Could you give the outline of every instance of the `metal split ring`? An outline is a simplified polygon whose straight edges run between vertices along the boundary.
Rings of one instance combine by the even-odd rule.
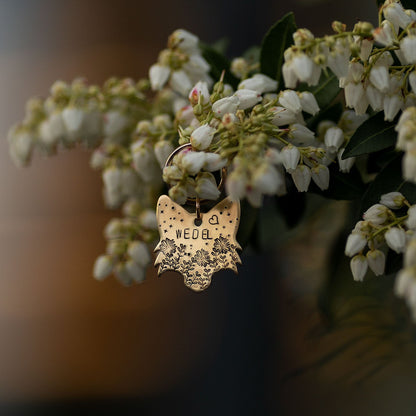
[[[187,143],[178,147],[170,154],[165,163],[165,167],[170,166],[175,155],[187,148],[192,148],[191,143]],[[188,198],[185,204],[191,204],[195,203],[196,207],[197,218],[200,219],[201,215],[200,205],[207,202],[209,200],[201,199],[197,197],[195,198]],[[220,192],[223,190],[224,185],[227,171],[226,168],[221,168],[221,176],[220,181],[217,187]]]

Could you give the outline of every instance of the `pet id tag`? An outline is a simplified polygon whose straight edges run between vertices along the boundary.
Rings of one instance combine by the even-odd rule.
[[[195,212],[188,212],[184,207],[174,202],[168,195],[161,195],[158,201],[156,213],[160,239],[155,249],[157,253],[155,264],[158,268],[159,275],[168,270],[177,271],[183,275],[185,285],[195,291],[199,292],[205,289],[210,285],[213,273],[223,269],[230,269],[237,273],[237,265],[242,263],[236,250],[242,250],[236,239],[237,232],[240,219],[240,201],[232,201],[228,196],[205,213],[201,212],[199,198],[195,202]],[[174,153],[182,149],[182,145]]]

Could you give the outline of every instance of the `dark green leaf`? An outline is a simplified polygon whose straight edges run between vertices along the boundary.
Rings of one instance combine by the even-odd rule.
[[[301,84],[298,89],[301,91],[309,91],[313,93],[317,101],[319,106],[322,110],[327,108],[338,95],[340,90],[339,85],[339,80],[328,68],[327,73],[322,72],[318,85],[309,87],[305,84]]]
[[[329,168],[330,172],[330,182],[328,190],[324,191],[320,190],[315,184],[311,184],[310,191],[321,195],[327,198],[337,200],[353,200],[361,198],[365,191],[365,186],[357,169],[354,166],[349,173],[343,173],[338,171],[339,167],[335,163]]]
[[[238,84],[238,80],[230,71],[230,63],[227,58],[213,48],[207,45],[199,44],[202,50],[202,54],[211,67],[210,75],[212,76],[215,81],[219,80],[223,71],[225,71],[224,82],[229,84],[236,88]]]
[[[293,13],[288,13],[280,20],[270,28],[263,39],[260,55],[260,64],[261,72],[278,81],[279,81],[279,88],[283,87],[283,82],[281,79],[281,72],[284,56],[284,51],[293,44],[292,34],[296,31],[296,25]]]
[[[360,211],[360,215],[371,206],[379,202],[381,195],[390,192],[397,191],[402,193],[412,204],[416,203],[416,185],[407,182],[403,180],[401,167],[402,153],[400,153],[389,163],[381,171],[369,186],[363,197]]]
[[[384,121],[384,112],[379,112],[364,122],[356,131],[349,141],[343,154],[343,159],[350,157],[362,155],[382,150],[392,146],[395,144],[397,135],[394,129],[396,122],[388,122]]]
[[[379,8],[384,4],[384,0],[376,0],[377,7]]]

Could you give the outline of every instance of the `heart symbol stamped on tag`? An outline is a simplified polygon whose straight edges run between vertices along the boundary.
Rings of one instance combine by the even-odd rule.
[[[209,224],[213,225],[217,225],[219,224],[219,220],[217,214],[216,216],[215,214],[211,216],[208,221],[209,223]]]

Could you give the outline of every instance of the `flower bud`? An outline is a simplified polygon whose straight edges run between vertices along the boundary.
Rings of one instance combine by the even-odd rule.
[[[356,254],[360,252],[364,249],[367,244],[367,240],[362,233],[357,232],[353,232],[348,236],[345,249],[345,255],[351,257]]]
[[[379,111],[383,110],[384,104],[384,94],[370,84],[370,85],[367,86],[366,91],[366,96],[372,109],[375,111]]]
[[[291,174],[293,180],[295,185],[299,192],[307,192],[311,179],[311,173],[310,168],[304,165],[298,165],[297,167]]]
[[[213,172],[217,171],[221,169],[227,165],[228,161],[226,158],[222,158],[219,154],[215,153],[207,152],[205,154],[205,159],[204,168],[206,171]]]
[[[329,151],[336,152],[340,147],[344,141],[344,134],[342,130],[338,127],[332,127],[328,128],[325,134],[324,140],[325,144]]]
[[[314,115],[318,113],[320,109],[315,97],[312,93],[308,92],[303,92],[299,94],[299,97],[301,105],[303,111],[309,114]]]
[[[185,187],[178,183],[174,186],[169,189],[169,194],[170,198],[179,204],[182,205],[186,203],[188,196],[187,191]]]
[[[157,90],[161,90],[167,81],[169,77],[170,73],[170,68],[166,66],[164,66],[157,64],[155,64],[150,67],[149,72],[149,78],[151,85],[152,90],[157,91]]]
[[[384,98],[383,103],[383,107],[385,115],[385,120],[388,121],[393,121],[396,116],[400,110],[403,103],[403,101],[402,97],[401,97],[396,94],[392,95],[386,95]]]
[[[111,138],[119,136],[129,125],[129,121],[128,117],[121,112],[117,110],[112,110],[107,112],[104,116],[104,126],[103,124],[104,131],[104,135]]]
[[[391,209],[397,209],[402,207],[404,203],[405,199],[405,197],[399,192],[391,192],[381,196],[380,203]]]
[[[407,293],[409,288],[414,284],[415,280],[415,275],[413,270],[415,270],[412,268],[407,268],[400,270],[400,271],[397,275],[395,282],[394,293],[395,291],[396,296],[400,297],[404,297]]]
[[[203,104],[203,105],[208,103],[210,98],[210,96],[207,83],[202,81],[199,81],[191,90],[188,97],[191,104],[195,105],[199,103]]]
[[[133,241],[129,243],[129,244],[127,252],[130,257],[138,264],[143,267],[145,267],[149,264],[151,259],[149,251],[146,244],[144,242],[140,241]]]
[[[90,166],[95,170],[102,169],[107,159],[106,153],[100,148],[97,148],[92,154],[90,160]]]
[[[386,243],[390,248],[398,253],[402,253],[404,251],[406,243],[406,235],[404,230],[400,228],[396,227],[391,227],[385,234]]]
[[[405,58],[409,63],[410,64],[415,64],[416,62],[416,50],[415,52],[416,44],[416,36],[408,35],[409,36],[403,38],[400,43],[400,48],[403,53]]]
[[[170,78],[170,84],[173,90],[177,92],[183,96],[187,97],[192,87],[192,84],[190,79],[186,72],[183,70],[176,70],[178,71],[173,71]]]
[[[384,253],[379,250],[372,250],[368,251],[366,256],[367,258],[368,264],[370,268],[374,273],[377,276],[382,275],[384,274],[385,266],[385,257]]]
[[[109,191],[110,192],[118,191],[120,189],[121,185],[121,180],[122,174],[121,169],[117,168],[113,166],[108,168],[104,170],[103,175],[103,181],[105,186]]]
[[[280,105],[288,109],[294,113],[297,114],[301,112],[302,110],[302,106],[299,97],[295,91],[291,90],[285,90],[280,93],[279,100]]]
[[[412,71],[408,77],[409,83],[413,92],[416,93],[416,71]]]
[[[188,151],[183,157],[181,161],[182,166],[185,170],[187,172],[191,175],[195,175],[199,172],[200,172],[206,161],[204,152],[198,152]]]
[[[149,183],[155,180],[160,174],[160,168],[157,163],[154,152],[153,152],[151,147],[143,141],[139,140],[131,145],[131,149],[133,161],[133,165],[134,169],[140,177],[144,182]]]
[[[363,280],[368,268],[368,264],[367,259],[365,256],[361,255],[356,255],[351,259],[350,266],[353,276],[354,280],[357,281],[363,281]]]
[[[153,230],[157,230],[158,227],[156,215],[154,211],[152,210],[146,209],[140,214],[139,219],[140,224],[145,228]]]
[[[103,280],[111,274],[113,267],[113,263],[111,257],[111,256],[106,255],[102,255],[97,258],[95,262],[93,271],[93,275],[96,280]]]
[[[404,179],[409,181],[416,182],[416,148],[412,148],[406,152],[402,160],[403,174]]]
[[[66,133],[66,129],[61,113],[55,112],[49,116],[49,118],[42,122],[39,129],[40,136],[41,142],[47,146],[53,146],[59,142],[64,139]]]
[[[379,27],[373,30],[373,36],[375,41],[383,45],[384,46],[389,46],[393,45],[395,38],[395,34],[393,33],[393,29],[388,21],[383,21]]]
[[[264,194],[272,195],[276,193],[284,179],[279,173],[273,165],[267,163],[263,163],[260,167],[255,170],[252,180],[252,187]]]
[[[416,241],[415,239],[411,239],[406,248],[404,255],[404,266],[407,267],[412,267],[416,266]]]
[[[344,159],[342,159],[342,156],[345,150],[345,148],[341,148],[343,149],[340,149],[337,156],[339,167],[339,169],[341,172],[348,173],[351,169],[355,162],[355,157],[348,158]]]
[[[170,142],[162,140],[156,143],[154,147],[154,153],[160,167],[163,168],[168,158],[173,151],[174,149],[173,145]]]
[[[371,206],[363,215],[364,220],[369,221],[374,224],[379,225],[383,224],[387,220],[389,211],[384,205],[378,204],[374,204],[376,205]]]
[[[71,139],[77,139],[77,137],[81,132],[82,124],[84,116],[84,111],[78,108],[72,107],[66,107],[62,112],[62,119],[66,129]]]
[[[310,57],[303,53],[300,53],[295,55],[292,61],[293,69],[298,79],[302,82],[309,82],[313,76],[315,63]]]
[[[320,165],[313,167],[311,170],[312,179],[321,190],[327,190],[329,186],[330,175],[327,166],[321,165],[320,163]]]
[[[297,119],[296,114],[290,110],[286,108],[278,106],[277,107],[273,107],[268,110],[273,114],[273,116],[272,123],[277,126],[281,126],[290,124],[294,123]]]
[[[196,129],[192,132],[190,140],[192,147],[198,150],[203,150],[207,149],[210,145],[214,136],[216,129],[211,127],[207,124],[204,124]]]
[[[371,68],[369,77],[370,81],[380,92],[384,93],[388,92],[390,83],[390,78],[388,69],[384,66],[375,66]]]
[[[250,69],[249,68],[249,63],[245,58],[241,57],[237,58],[234,58],[231,63],[230,69],[231,71],[236,77],[241,79],[241,78],[245,77],[248,73]]]
[[[384,7],[383,10],[384,17],[393,24],[396,31],[400,28],[405,29],[412,21],[410,17],[405,12],[403,7],[400,3],[392,2]]]
[[[24,166],[28,164],[30,160],[33,148],[34,143],[34,139],[28,132],[18,131],[16,126],[10,129],[8,133],[9,151],[11,157],[16,166],[20,167]]]
[[[274,80],[267,76],[263,74],[256,74],[252,77],[244,80],[238,85],[238,89],[246,89],[253,90],[260,94],[267,92],[271,92],[276,90],[278,83]]]
[[[129,275],[132,280],[137,283],[140,283],[144,281],[146,276],[144,268],[133,260],[128,260],[125,264],[125,271],[127,275]]]
[[[126,268],[126,264],[124,262],[120,262],[115,266],[114,270],[114,274],[118,281],[124,286],[130,286],[132,283],[132,277],[129,270]]]
[[[196,185],[195,189],[198,196],[202,199],[216,200],[220,197],[220,192],[218,189],[215,178],[211,173],[207,172],[203,172],[198,175],[196,179]]]
[[[408,210],[408,217],[406,220],[406,225],[409,229],[416,230],[416,205],[412,205]]]
[[[262,100],[262,95],[257,92],[252,90],[246,89],[240,89],[236,91],[234,95],[238,97],[239,101],[239,105],[238,106],[239,109],[245,110],[252,107]]]
[[[235,169],[227,176],[226,185],[225,183],[227,193],[234,201],[242,199],[246,193],[246,177],[243,172],[239,169]]]
[[[299,162],[300,158],[300,153],[297,147],[292,145],[288,145],[283,148],[281,152],[281,156],[283,165],[288,172],[291,173],[297,166]]]
[[[221,118],[224,114],[229,113],[234,113],[237,111],[239,104],[239,99],[238,97],[234,95],[235,96],[226,97],[214,102],[212,106],[212,110],[214,114]]]
[[[178,48],[183,51],[189,54],[194,54],[199,52],[198,45],[199,41],[198,37],[191,33],[183,29],[178,29],[173,32],[170,36],[168,42],[169,48]]]
[[[294,70],[293,62],[289,61],[291,62],[285,62],[282,67],[282,73],[284,81],[285,87],[288,88],[296,88],[297,82],[298,82],[298,78]]]
[[[310,145],[313,141],[315,137],[314,136],[314,132],[312,131],[302,124],[298,123],[297,123],[290,125],[290,135],[292,138],[293,144],[297,145],[298,146],[306,146]]]

